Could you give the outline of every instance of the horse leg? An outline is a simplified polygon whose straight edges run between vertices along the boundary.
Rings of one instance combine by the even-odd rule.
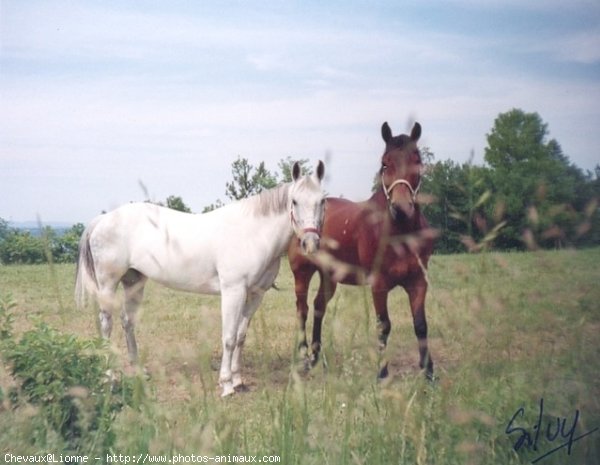
[[[111,336],[113,325],[113,320],[112,318],[113,310],[116,305],[116,285],[109,284],[103,285],[99,284],[99,290],[97,298],[99,309],[99,315],[98,313],[100,331],[102,338],[109,340]]]
[[[230,395],[235,392],[233,383],[232,364],[233,354],[237,344],[238,329],[243,317],[243,310],[246,302],[247,292],[244,286],[222,289],[222,300],[221,304],[222,310],[222,343],[223,351],[219,379],[219,383],[222,388],[222,397]]]
[[[112,332],[112,328],[113,324],[112,319],[112,309],[105,305],[102,305],[99,310],[99,318],[100,330],[102,338],[109,340]]]
[[[98,317],[100,333],[102,338],[108,341],[110,339],[112,331],[113,323],[112,315],[117,302],[116,294],[117,284],[104,276],[100,276],[98,279],[98,293],[96,294],[96,298],[99,308],[99,312]],[[114,382],[114,377],[112,369],[108,369],[105,374],[108,381],[112,383]]]
[[[116,306],[116,289],[117,285],[108,280],[98,279],[98,286],[99,289],[96,298],[99,307],[98,320],[100,333],[102,338],[108,341],[111,336],[113,324],[113,310]],[[109,368],[105,373],[106,379],[112,384],[115,380],[112,369]]]
[[[414,329],[418,342],[420,358],[419,365],[421,369],[425,369],[425,374],[428,379],[433,379],[433,362],[428,349],[427,332],[428,331],[425,310],[425,300],[427,289],[427,282],[423,279],[406,287],[406,289],[409,299],[413,319]]]
[[[249,294],[248,298],[244,307],[241,319],[238,327],[236,344],[233,352],[231,368],[233,388],[237,391],[244,390],[244,385],[241,373],[242,355],[242,350],[245,343],[247,331],[252,317],[258,308],[264,295],[264,291],[258,291]]]
[[[137,311],[143,299],[144,288],[147,278],[136,270],[130,268],[121,280],[124,290],[124,304],[121,313],[121,321],[125,334],[130,362],[133,366],[138,360],[138,354],[137,345],[134,332],[135,328],[135,319]]]
[[[320,285],[314,301],[314,312],[313,335],[311,349],[310,362],[312,366],[315,366],[318,360],[321,347],[321,336],[322,322],[325,315],[326,309],[329,302],[333,296],[336,290],[337,284],[328,278],[321,272],[319,272],[320,280]]]
[[[383,283],[375,283],[372,288],[372,295],[377,319],[377,323],[379,347],[379,358],[378,379],[383,379],[387,377],[389,373],[388,368],[388,362],[385,358],[385,352],[389,335],[391,331],[391,322],[389,318],[387,302],[389,290],[387,286]]]
[[[308,345],[306,335],[306,322],[309,308],[308,305],[308,294],[310,282],[315,270],[304,270],[294,271],[296,302],[296,307],[299,329],[299,339],[298,348],[300,355],[305,361],[305,368],[309,369],[308,356]]]

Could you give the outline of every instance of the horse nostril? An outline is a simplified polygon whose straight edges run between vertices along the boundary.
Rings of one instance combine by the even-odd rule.
[[[311,254],[316,252],[319,248],[320,244],[320,240],[319,236],[313,234],[309,234],[302,238],[301,243],[301,248],[305,254]]]
[[[399,221],[405,220],[411,218],[414,211],[414,202],[409,202],[406,204],[390,204],[390,212],[394,220]]]

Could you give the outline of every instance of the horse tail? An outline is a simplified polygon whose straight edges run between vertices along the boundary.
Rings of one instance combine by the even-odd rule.
[[[97,221],[94,221],[85,229],[80,239],[78,258],[76,264],[75,300],[78,307],[82,309],[85,305],[88,294],[95,294],[98,289],[94,261],[90,246],[90,236]]]

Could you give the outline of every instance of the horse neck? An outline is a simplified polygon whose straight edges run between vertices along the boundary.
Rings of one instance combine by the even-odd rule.
[[[257,195],[253,201],[257,204],[250,210],[254,218],[254,233],[261,235],[264,237],[272,236],[272,244],[275,255],[279,256],[284,254],[294,233],[291,221],[288,199],[289,191],[291,187],[292,183],[286,183]],[[278,230],[278,234],[273,233]]]
[[[285,254],[292,239],[294,235],[294,231],[291,220],[290,212],[286,210],[287,211],[274,215],[274,220],[278,226],[276,230],[282,231],[281,233],[274,237],[274,251],[277,256],[281,256]]]

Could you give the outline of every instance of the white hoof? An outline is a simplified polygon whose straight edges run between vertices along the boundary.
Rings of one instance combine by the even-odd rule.
[[[239,374],[234,374],[232,378],[232,380],[233,388],[237,390],[237,388],[244,385],[244,383],[241,375]]]
[[[231,381],[227,382],[221,383],[222,391],[221,397],[223,398],[232,395],[236,392],[234,388],[233,383]]]

